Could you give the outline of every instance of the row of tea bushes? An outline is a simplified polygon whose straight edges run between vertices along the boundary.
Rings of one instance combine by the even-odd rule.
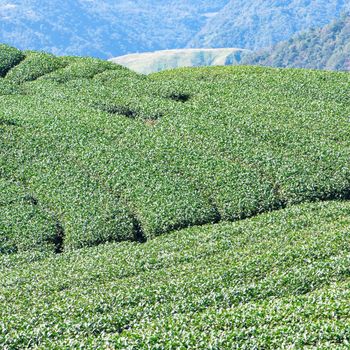
[[[194,227],[158,237],[143,244],[131,243],[109,244],[44,258],[36,256],[0,257],[0,296],[2,303],[0,311],[0,344],[3,348],[72,349],[94,349],[98,348],[143,349],[185,348],[200,349],[264,348],[268,349],[302,347],[347,347],[349,308],[349,261],[350,243],[348,229],[350,222],[350,204],[346,202],[328,202],[297,206],[238,222]]]

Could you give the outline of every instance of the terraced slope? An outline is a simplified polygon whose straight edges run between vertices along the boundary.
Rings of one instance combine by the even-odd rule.
[[[234,223],[226,223],[191,228],[159,237],[144,244],[131,243],[113,244],[86,249],[45,258],[41,255],[13,255],[0,257],[0,346],[5,349],[194,349],[285,349],[289,348],[346,349],[349,343],[349,308],[350,202],[327,202],[298,206]]]
[[[349,325],[350,249],[350,181],[349,156],[350,132],[349,75],[345,73],[242,67],[183,69],[143,76],[111,63],[88,58],[58,57],[42,53],[24,52],[1,46],[0,58],[0,154],[0,349],[280,349],[292,348],[347,349],[350,341]]]
[[[27,52],[24,60],[13,66],[1,80],[0,129],[0,176],[1,182],[0,203],[8,215],[1,218],[0,226],[12,228],[2,238],[2,250],[10,252],[35,249],[59,251],[113,241],[149,239],[176,229],[222,221],[233,221],[253,216],[260,213],[304,202],[348,198],[350,185],[349,151],[350,129],[349,78],[348,74],[259,68],[231,67],[176,70],[147,77],[136,74],[112,63],[86,58],[57,58],[51,55]]]

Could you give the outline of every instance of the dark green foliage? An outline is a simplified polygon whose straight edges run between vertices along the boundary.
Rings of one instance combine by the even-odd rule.
[[[23,88],[15,82],[9,81],[3,78],[0,78],[0,96],[3,95],[10,95],[23,94],[24,92]]]
[[[15,48],[11,47],[7,45],[1,44],[0,47],[0,77],[4,77],[9,70],[23,60],[25,56],[24,55],[21,51]]]
[[[191,97],[190,94],[179,92],[174,92],[170,94],[169,94],[168,98],[169,98],[175,101],[182,102],[187,102],[190,98]]]
[[[6,254],[36,250],[55,252],[60,249],[59,223],[50,212],[47,208],[42,207],[38,200],[34,196],[30,194],[19,184],[4,180],[0,178],[0,254]]]

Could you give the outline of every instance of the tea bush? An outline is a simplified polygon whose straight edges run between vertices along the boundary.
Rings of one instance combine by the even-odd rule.
[[[0,311],[0,345],[4,348],[62,349],[66,348],[103,349],[162,349],[179,348],[202,349],[263,348],[268,349],[302,347],[324,348],[347,347],[349,336],[348,328],[349,308],[349,261],[350,243],[348,229],[350,222],[350,202],[327,202],[297,206],[242,221],[190,228],[159,237],[144,244],[129,243],[101,245],[50,257],[30,255],[0,257],[0,296],[2,303]]]
[[[116,240],[148,239],[180,228],[222,221],[234,221],[303,202],[349,198],[350,172],[349,74],[298,70],[281,70],[253,67],[224,67],[174,70],[147,76],[138,75],[112,63],[88,58],[62,57],[31,53],[27,58],[7,74],[6,82],[23,73],[23,79],[17,80],[21,94],[5,94],[1,97],[0,120],[15,121],[20,127],[2,126],[0,166],[6,178],[25,183],[43,205],[51,209],[64,228],[64,250]],[[40,79],[23,82],[37,76],[40,70]]]
[[[9,45],[0,44],[0,77],[4,77],[9,70],[21,62],[25,57],[25,55],[19,50],[15,48],[8,46]]]
[[[61,246],[60,227],[59,223],[47,208],[43,208],[36,198],[25,190],[20,184],[13,183],[0,178],[0,208],[1,212],[0,219],[0,254],[7,254],[35,250],[48,251],[52,252],[60,250]]]
[[[21,83],[27,81],[32,81],[44,75],[54,71],[65,66],[65,62],[61,59],[49,54],[37,52],[26,52],[26,58],[22,62],[15,67],[7,74],[6,78],[16,83]]]
[[[0,84],[0,348],[9,349],[221,349],[347,348],[350,337],[348,323],[349,316],[350,134],[350,76],[344,73],[241,67],[183,69],[142,76],[110,63],[87,58],[63,57],[27,52],[24,61],[14,64]]]
[[[68,63],[68,66],[53,73],[43,76],[42,78],[56,81],[60,83],[68,82],[68,81],[76,79],[89,79],[93,78],[96,74],[102,73],[106,70],[112,70],[117,69],[117,66],[109,62],[102,61],[97,59],[89,58],[85,58],[72,57],[68,58],[63,58],[62,61]]]

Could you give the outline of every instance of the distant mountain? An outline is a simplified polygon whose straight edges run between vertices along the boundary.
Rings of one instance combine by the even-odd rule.
[[[0,41],[22,49],[44,50],[59,55],[86,55],[104,58],[109,58],[132,53],[184,48],[212,48],[235,47],[255,50],[271,46],[281,41],[289,39],[294,33],[313,27],[326,25],[339,16],[341,12],[350,8],[349,0],[182,0],[176,1],[164,0],[51,0],[0,0]]]
[[[166,50],[151,52],[147,53],[133,54],[117,57],[110,60],[113,62],[122,65],[140,73],[146,74],[163,70],[181,67],[215,66],[232,65],[237,64],[240,62],[242,54],[249,51],[232,48],[225,48],[223,49],[188,49]]]
[[[218,12],[229,0],[180,0],[175,2],[168,0],[76,0],[0,0],[0,41],[22,49],[30,49],[43,50],[60,55],[90,55],[105,58],[130,53],[184,47],[187,43],[206,23],[211,16]]]
[[[295,36],[288,41],[277,44],[272,50],[263,50],[243,58],[242,63],[246,64],[261,65],[279,67],[288,67],[307,68],[337,70],[350,70],[350,16],[343,16],[343,17],[322,28],[318,28],[306,31]]]
[[[187,47],[239,47],[254,50],[272,46],[280,41],[287,40],[295,33],[315,26],[322,27],[341,15],[343,11],[350,9],[350,5],[349,0],[231,0],[227,4],[217,15],[212,17],[189,43]]]

